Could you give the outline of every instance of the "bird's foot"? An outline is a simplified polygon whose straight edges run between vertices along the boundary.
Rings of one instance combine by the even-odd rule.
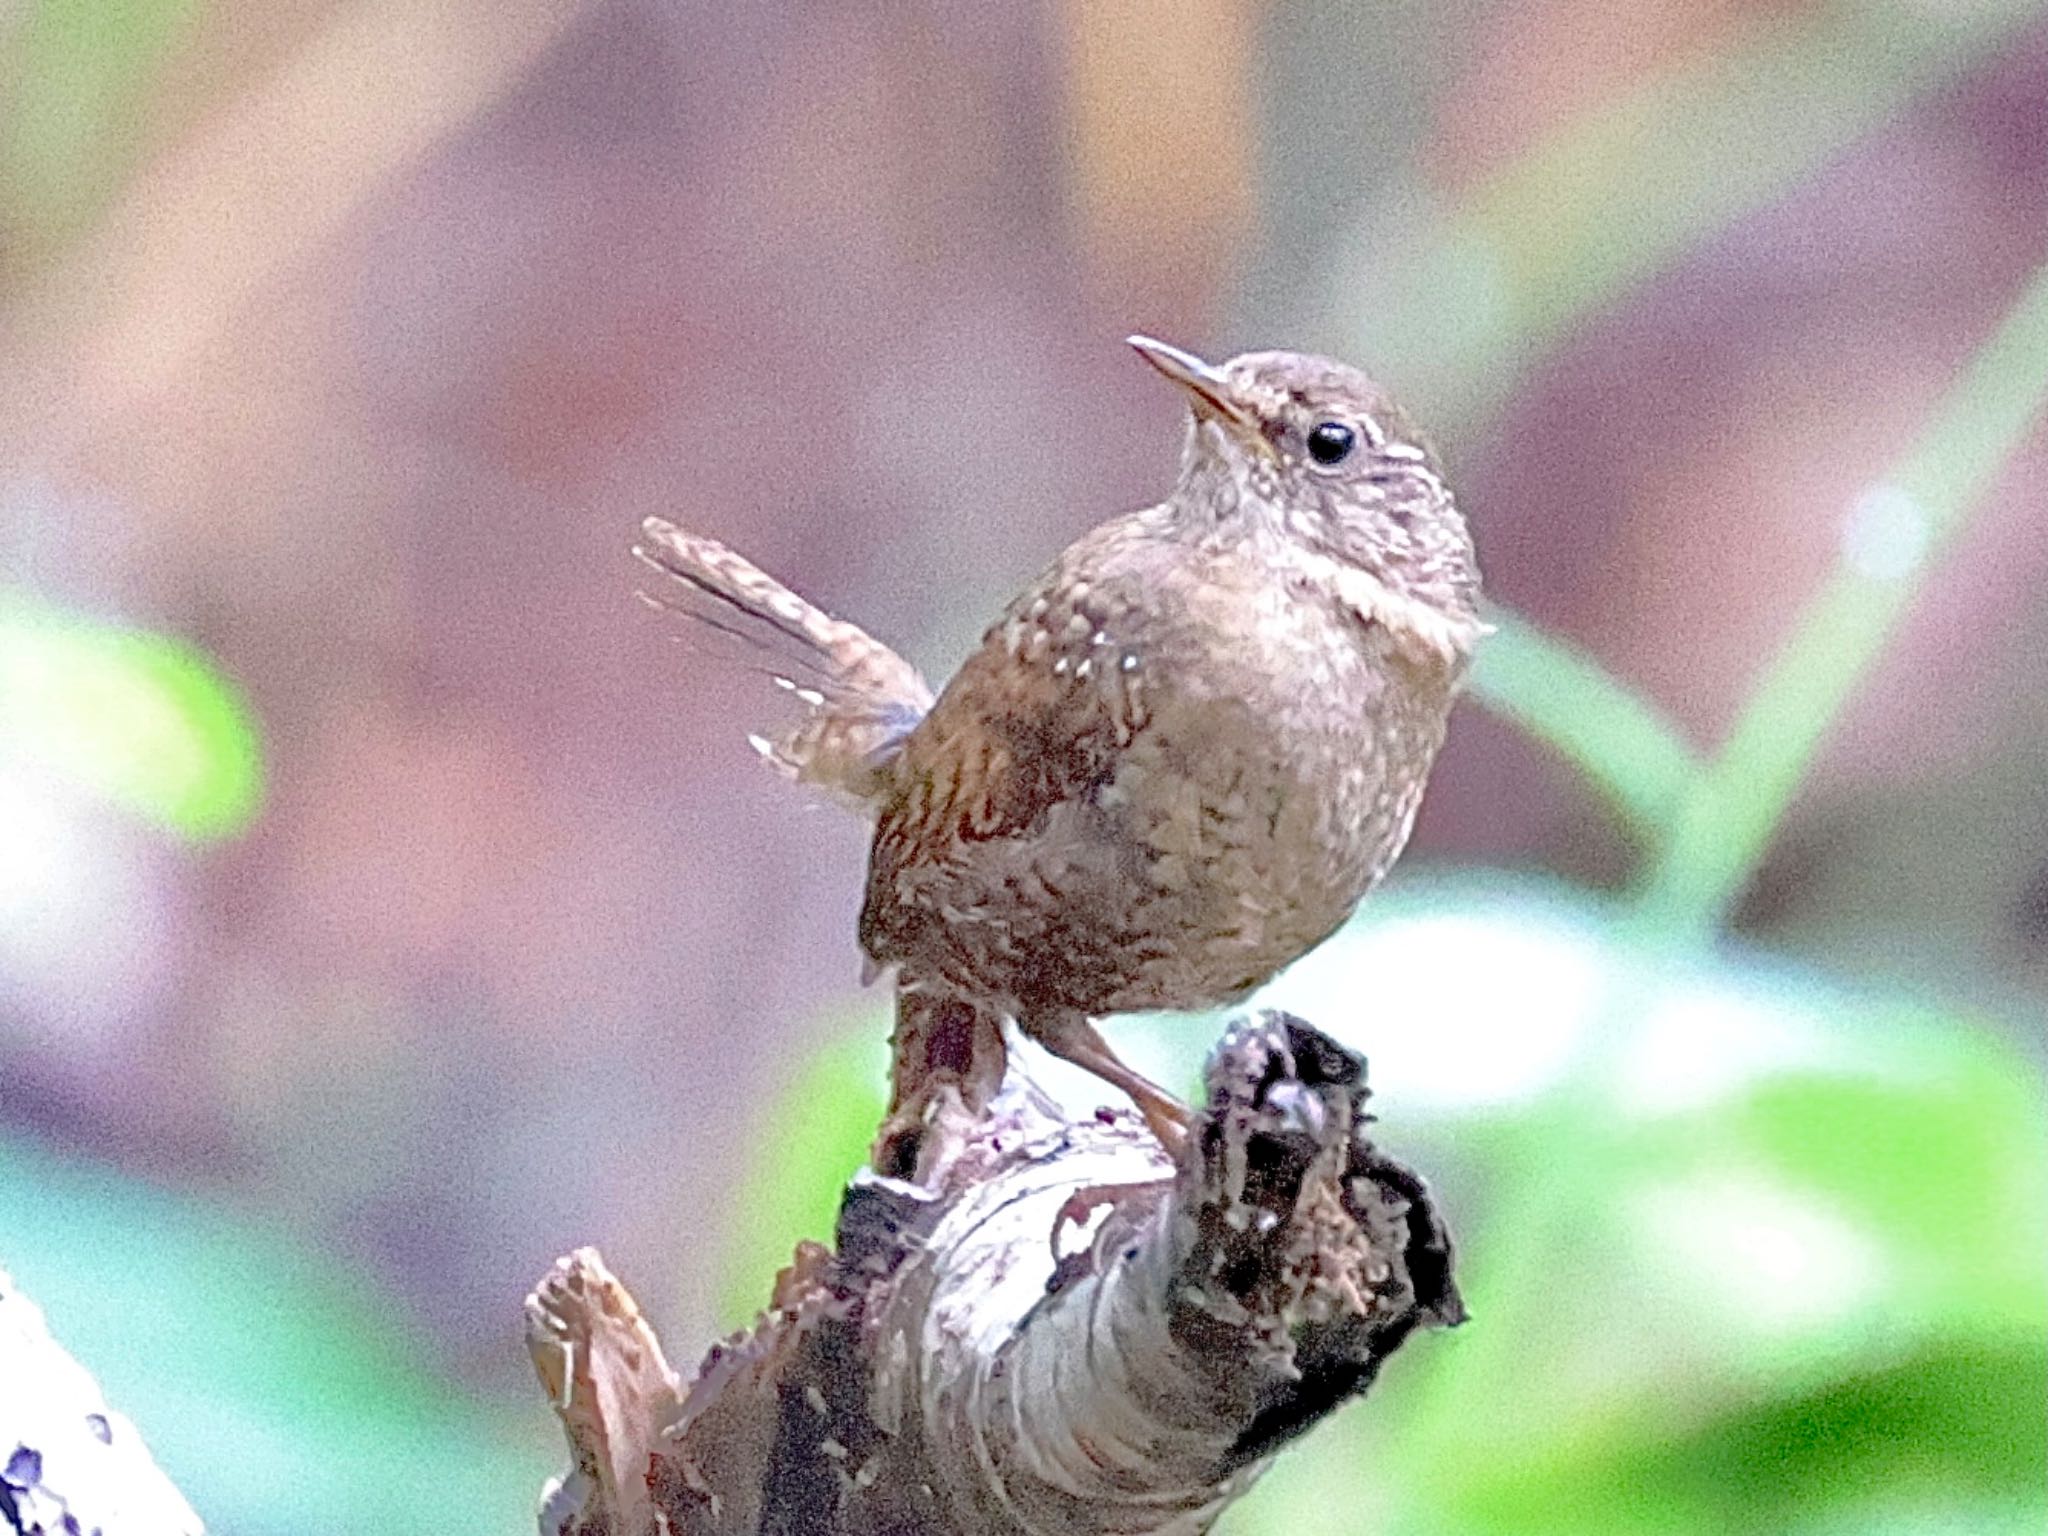
[[[1156,1089],[1152,1093],[1136,1100],[1137,1107],[1148,1128],[1171,1160],[1178,1164],[1191,1136],[1194,1118],[1193,1110],[1172,1096]]]

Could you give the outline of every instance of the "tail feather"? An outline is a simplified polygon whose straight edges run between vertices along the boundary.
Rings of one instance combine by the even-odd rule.
[[[633,553],[647,565],[675,579],[681,587],[664,596],[643,595],[647,600],[761,652],[776,683],[800,703],[803,717],[781,733],[748,737],[769,763],[793,779],[829,790],[871,812],[877,807],[901,743],[929,709],[933,695],[921,675],[901,656],[856,626],[826,614],[732,550],[713,540],[688,533],[663,519],[648,518]]]

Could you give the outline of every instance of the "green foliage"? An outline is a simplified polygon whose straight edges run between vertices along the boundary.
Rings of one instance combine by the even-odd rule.
[[[2048,396],[2048,268],[2033,276],[2004,322],[1974,358],[1892,474],[1866,491],[1848,517],[1838,566],[1810,604],[1786,647],[1761,679],[1714,764],[1689,793],[1672,836],[1649,874],[1643,900],[1648,923],[1703,934],[1719,923],[1759,862],[1824,737],[1930,570],[1931,558],[1958,533],[1997,470],[2038,421]]]
[[[165,55],[186,33],[198,10],[194,0],[31,0],[14,39],[0,27],[0,42],[13,41],[12,55],[0,53],[0,232],[48,237],[76,226],[100,204],[129,158],[143,94]]]
[[[840,1196],[851,1176],[863,1166],[876,1127],[886,1107],[888,1060],[885,1024],[869,1016],[855,1030],[836,1036],[797,1070],[773,1102],[762,1133],[748,1144],[776,1147],[775,1158],[757,1163],[749,1172],[733,1205],[745,1218],[731,1227],[721,1251],[720,1313],[730,1327],[748,1325],[767,1299],[774,1275],[789,1263],[797,1243],[806,1239],[830,1243],[835,1229]]]
[[[408,1324],[349,1275],[346,1260],[307,1252],[262,1223],[0,1141],[0,1231],[7,1268],[44,1311],[58,1340],[94,1372],[112,1404],[140,1424],[154,1454],[213,1530],[298,1536],[349,1536],[365,1528],[420,1536],[529,1529],[550,1428],[531,1415],[493,1416],[452,1388]]]
[[[1378,1075],[1388,1139],[1437,1175],[1461,1236],[1471,1325],[1410,1346],[1373,1400],[1291,1455],[1224,1528],[1238,1532],[1667,1532],[1999,1529],[2048,1513],[2048,1103],[2036,1066],[1972,1021],[1886,995],[1860,994],[1751,955],[1645,959],[1626,912],[1564,889],[1470,876],[1409,882],[1275,993],[1398,1065]],[[1520,1031],[1555,1027],[1514,985],[1444,988],[1435,945],[1447,924],[1472,974],[1592,977],[1566,1009],[1578,1024],[1560,1052],[1536,1056],[1516,1095],[1457,1102],[1410,1092],[1411,1082],[1454,1081],[1458,1064],[1516,1052]],[[1365,1019],[1344,1008],[1345,980],[1368,968],[1392,999]],[[1385,1037],[1425,991],[1440,999],[1430,1030]]]
[[[1498,607],[1488,615],[1496,630],[1480,650],[1471,682],[1472,697],[1562,755],[1620,814],[1636,835],[1649,842],[1665,831],[1699,769],[1696,756],[1674,727],[1653,705],[1622,685],[1581,650]]]
[[[261,752],[254,722],[240,692],[197,651],[177,639],[95,622],[0,590],[0,737],[12,751],[21,752],[176,835],[200,842],[230,837],[244,829],[259,807],[262,790]]]

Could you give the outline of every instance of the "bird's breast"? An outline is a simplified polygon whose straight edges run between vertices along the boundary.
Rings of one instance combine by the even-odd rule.
[[[1140,989],[1152,995],[1120,999],[1119,1007],[1190,1007],[1239,998],[1326,937],[1391,865],[1407,838],[1442,731],[1448,700],[1400,670],[1367,633],[1298,613],[1275,613],[1247,633],[1244,644],[1183,676],[1153,675],[1153,716],[1101,793],[1100,804],[1143,855],[1149,928],[1171,927],[1185,936]]]

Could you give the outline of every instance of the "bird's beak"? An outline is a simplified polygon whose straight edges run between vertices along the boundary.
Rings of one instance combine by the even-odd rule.
[[[1135,335],[1126,338],[1129,345],[1156,370],[1191,393],[1195,410],[1226,423],[1253,440],[1264,441],[1253,416],[1240,401],[1236,390],[1223,371],[1186,351],[1150,337]]]

